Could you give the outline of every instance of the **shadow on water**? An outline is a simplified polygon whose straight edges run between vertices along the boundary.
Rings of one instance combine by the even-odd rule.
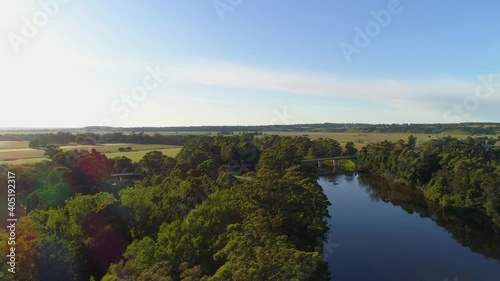
[[[361,174],[357,177],[354,175],[348,175],[343,178],[347,181],[352,181],[358,178],[358,184],[366,190],[372,201],[381,201],[399,207],[409,214],[417,213],[422,218],[430,218],[439,226],[447,231],[455,241],[475,252],[482,254],[484,257],[500,261],[500,237],[495,235],[490,231],[485,230],[482,226],[465,220],[457,215],[441,207],[437,204],[426,199],[420,190],[403,185],[390,182],[384,178],[371,175]]]

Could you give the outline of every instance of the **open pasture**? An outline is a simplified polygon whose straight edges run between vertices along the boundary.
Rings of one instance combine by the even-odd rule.
[[[134,162],[138,162],[139,161],[143,158],[146,153],[153,151],[159,151],[166,155],[170,157],[175,157],[180,150],[183,148],[181,147],[172,147],[168,148],[160,149],[144,150],[138,151],[124,152],[120,152],[106,153],[106,156],[111,159],[116,157],[120,157],[124,156],[130,159]]]
[[[29,148],[28,143],[29,145],[29,141],[0,141],[0,150],[14,149]]]
[[[354,142],[358,149],[367,145],[367,144],[381,142],[385,140],[392,141],[396,141],[402,139],[406,141],[411,133],[345,133],[323,132],[265,132],[264,135],[272,135],[274,134],[282,136],[306,136],[313,140],[321,138],[330,138],[336,140],[343,145],[350,141]],[[445,133],[441,134],[418,134],[413,134],[413,136],[417,137],[417,143],[419,143],[434,139],[445,137],[449,135],[461,139],[466,139],[468,135],[462,134]]]
[[[25,141],[15,142],[0,141],[0,163],[18,164],[38,162],[47,159],[43,156],[44,150],[42,149],[32,149],[28,147],[28,142]],[[122,144],[87,145],[70,144],[70,145],[59,146],[63,151],[67,151],[76,149],[81,150],[90,150],[95,149],[100,152],[107,154],[122,153],[125,155],[137,155],[138,152],[145,154],[143,151],[163,150],[168,149],[180,150],[180,146],[149,144],[130,144],[124,143]],[[118,152],[119,147],[131,147],[133,151],[127,152]]]
[[[126,156],[134,161],[138,161],[149,151],[159,150],[169,156],[175,156],[181,148],[181,146],[148,144],[132,144],[126,143],[95,145],[81,145],[74,143],[66,145],[60,146],[64,151],[76,149],[90,150],[95,149],[111,158],[119,156]],[[409,133],[346,133],[324,132],[281,132],[264,132],[264,135],[297,136],[305,136],[311,139],[326,138],[331,138],[336,140],[343,146],[350,141],[354,142],[357,148],[359,149],[371,143],[380,142],[386,140],[390,141],[407,140]],[[28,147],[29,141],[0,141],[0,164],[6,163],[13,164],[31,163],[45,160],[44,151],[40,149],[32,149]],[[449,136],[456,137],[460,139],[466,139],[468,135],[457,132],[448,132],[440,134],[413,134],[417,139],[417,143],[421,143],[429,140]],[[215,135],[214,133],[200,132],[192,133],[181,132],[177,133],[174,132],[161,134],[178,134]],[[133,151],[123,152],[117,151],[121,147],[131,147]]]

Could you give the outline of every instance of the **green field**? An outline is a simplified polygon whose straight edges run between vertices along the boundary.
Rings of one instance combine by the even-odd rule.
[[[146,150],[138,151],[124,152],[106,153],[106,156],[111,159],[112,158],[124,156],[131,159],[133,162],[137,162],[143,158],[143,156],[149,152],[154,151],[159,151],[166,155],[170,157],[175,157],[177,154],[182,148],[180,147],[173,147],[171,148],[160,149],[152,150]]]
[[[29,164],[36,163],[44,161],[49,161],[49,159],[47,158],[27,158],[23,159],[19,159],[6,161],[2,160],[1,159],[0,164],[9,164],[14,165]]]
[[[158,150],[169,156],[175,156],[181,148],[180,146],[147,144],[130,144],[124,143],[122,144],[85,145],[72,144],[61,146],[59,147],[65,151],[77,149],[82,150],[90,150],[95,149],[100,152],[106,154],[109,158],[113,158],[117,156],[125,156],[132,159],[134,161],[138,161],[148,152]],[[45,150],[37,149],[32,149],[28,147],[28,141],[22,141],[17,142],[11,141],[0,141],[0,164],[12,164],[14,165],[41,162],[39,161],[49,160],[43,156]],[[133,151],[125,152],[118,152],[119,147],[131,147]]]
[[[392,141],[396,141],[402,139],[406,141],[410,133],[344,133],[322,132],[267,132],[263,135],[274,135],[272,134],[283,136],[306,136],[311,139],[326,138],[334,139],[343,145],[350,141],[354,142],[358,149],[367,145],[367,144],[381,142],[385,140]],[[444,133],[442,134],[413,134],[417,139],[417,143],[425,142],[426,141],[443,137],[450,135],[459,139],[464,139],[469,136],[462,133]]]
[[[111,159],[117,157],[126,156],[124,157],[130,158],[133,162],[137,162],[142,159],[145,154],[152,151],[159,151],[166,155],[171,157],[175,157],[182,147],[172,147],[170,148],[159,149],[145,150],[138,151],[122,152],[117,152],[105,153],[106,156]],[[37,157],[35,158],[29,158],[19,159],[7,161],[0,161],[0,164],[10,164],[14,165],[25,164],[35,163],[43,161],[47,161],[50,159]]]
[[[125,156],[131,159],[135,162],[139,161],[147,152],[158,150],[169,156],[174,157],[180,150],[181,146],[145,144],[113,144],[95,145],[91,146],[87,145],[79,145],[74,143],[60,147],[65,151],[76,149],[83,149],[88,150],[95,149],[100,152],[105,154],[110,158]],[[359,149],[371,143],[381,142],[385,140],[392,141],[396,141],[401,139],[406,140],[410,134],[406,133],[345,133],[323,132],[265,132],[264,135],[297,136],[306,136],[311,139],[326,138],[331,138],[336,140],[343,146],[350,141],[354,142],[357,148]],[[0,164],[19,164],[40,162],[48,159],[43,156],[44,151],[39,149],[32,149],[28,147],[28,141],[0,141]],[[459,132],[447,132],[440,134],[413,134],[417,139],[417,143],[421,143],[429,140],[449,136],[464,139],[469,136]],[[179,134],[214,135],[206,132],[197,132],[181,133],[170,132],[161,134]],[[133,150],[129,152],[118,152],[118,148],[130,146]]]

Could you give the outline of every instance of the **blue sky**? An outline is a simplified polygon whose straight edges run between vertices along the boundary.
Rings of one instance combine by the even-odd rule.
[[[313,123],[333,122],[402,123],[500,121],[498,110],[500,103],[500,1],[374,0],[370,1],[220,0],[120,1],[43,0],[39,1],[3,1],[0,5],[0,79],[3,94],[10,104],[0,112],[0,127],[74,127],[96,125],[129,126],[229,125]],[[26,33],[29,23],[36,27],[36,32]],[[355,51],[349,55],[343,45]]]

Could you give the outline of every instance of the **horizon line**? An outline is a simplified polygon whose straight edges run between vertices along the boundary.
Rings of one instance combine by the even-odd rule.
[[[349,123],[341,122],[337,123],[333,122],[313,123],[305,123],[283,124],[273,124],[235,125],[181,125],[159,126],[111,126],[106,126],[92,125],[86,126],[64,127],[49,127],[51,126],[43,127],[0,127],[0,131],[15,130],[13,131],[32,130],[47,130],[70,129],[80,129],[99,128],[122,129],[149,128],[185,128],[216,127],[273,127],[296,126],[319,125],[331,124],[334,125],[375,125],[373,126],[382,125],[401,125],[399,126],[408,125],[470,125],[479,124],[500,125],[500,122],[486,121],[481,122],[470,122],[448,123],[438,123],[440,122],[432,123],[427,122],[417,123],[408,122],[402,123],[369,123],[357,122]]]

